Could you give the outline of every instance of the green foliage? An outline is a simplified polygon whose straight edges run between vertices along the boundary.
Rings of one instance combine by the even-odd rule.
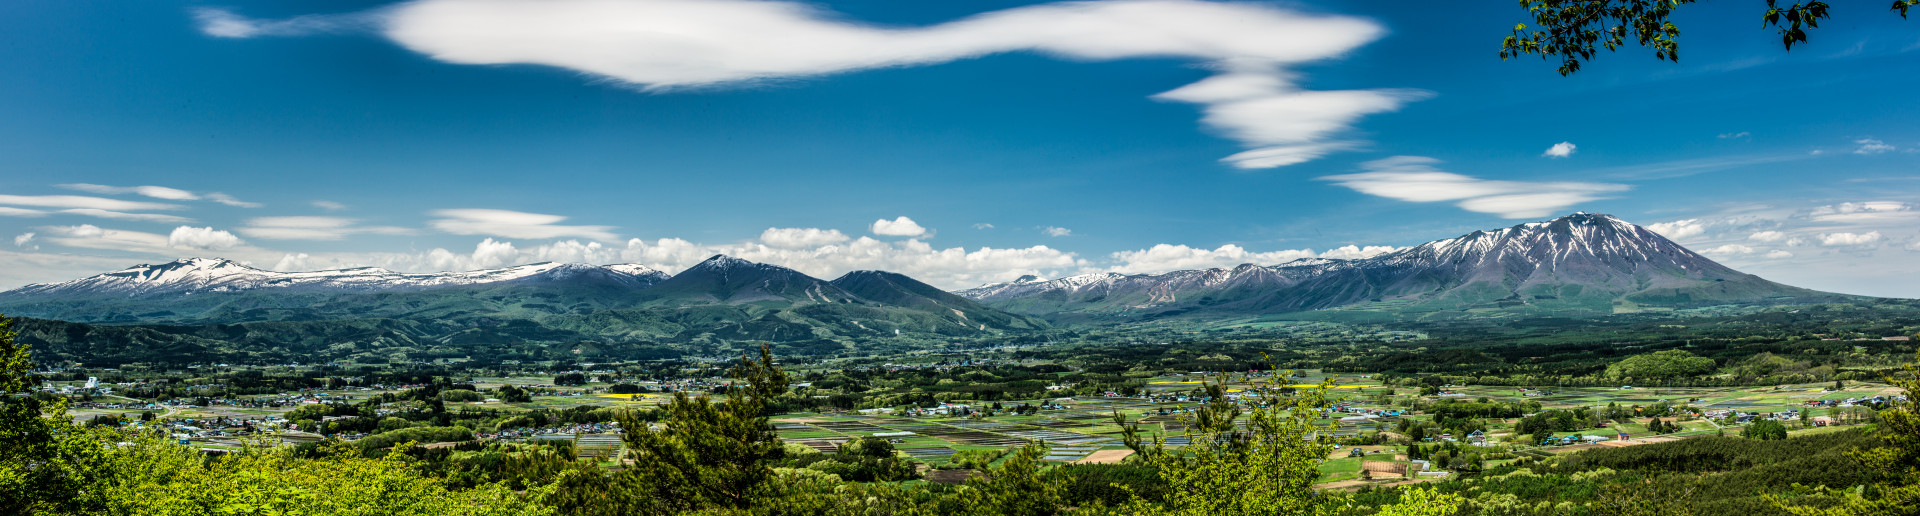
[[[1678,349],[1661,351],[1629,357],[1607,368],[1607,375],[1616,378],[1651,379],[1663,379],[1701,375],[1711,371],[1716,363],[1710,358],[1697,356],[1690,352]]]
[[[1657,59],[1677,62],[1679,29],[1671,20],[1674,10],[1697,0],[1520,0],[1520,4],[1532,16],[1535,27],[1518,23],[1503,41],[1500,56],[1505,59],[1527,54],[1539,54],[1544,58],[1558,55],[1562,61],[1557,71],[1564,76],[1578,71],[1582,61],[1590,61],[1601,47],[1615,52],[1632,37],[1643,47],[1651,47]],[[1814,0],[1783,6],[1776,0],[1766,0],[1766,9],[1762,14],[1763,26],[1777,29],[1786,50],[1807,41],[1806,29],[1817,28],[1819,20],[1828,19],[1830,6],[1824,1]],[[1905,18],[1910,7],[1920,4],[1920,0],[1894,0],[1891,9]]]
[[[474,516],[551,514],[551,510],[536,504],[498,484],[487,484],[468,489],[452,489],[441,479],[419,475],[402,454],[392,454],[382,459],[363,459],[351,446],[335,446],[319,459],[298,458],[288,449],[249,450],[205,461],[196,450],[174,445],[151,434],[142,436],[121,435],[131,444],[115,447],[96,466],[103,472],[78,501],[84,513],[142,516],[325,514],[336,515],[465,515]]]
[[[1920,515],[1920,410],[1916,404],[1920,399],[1920,366],[1908,364],[1900,376],[1887,378],[1888,382],[1904,390],[1905,398],[1879,414],[1880,423],[1875,434],[1886,442],[1881,446],[1858,449],[1849,454],[1860,467],[1877,475],[1880,481],[1871,485],[1871,489],[1857,489],[1839,495],[1826,486],[1805,490],[1808,498],[1838,501],[1834,507],[1809,506],[1776,497],[1770,499],[1794,514],[1827,516],[1857,514]]]
[[[1115,421],[1122,424],[1124,441],[1140,455],[1142,464],[1156,469],[1161,479],[1171,487],[1160,504],[1138,497],[1123,507],[1130,514],[1201,515],[1229,514],[1258,515],[1335,514],[1348,508],[1350,498],[1338,493],[1315,491],[1312,486],[1320,476],[1318,466],[1333,450],[1326,440],[1317,437],[1321,431],[1331,433],[1335,428],[1315,426],[1331,383],[1313,389],[1299,390],[1283,396],[1269,394],[1256,402],[1243,431],[1233,424],[1243,410],[1226,398],[1222,386],[1208,383],[1204,388],[1210,401],[1183,418],[1191,445],[1179,452],[1166,450],[1163,436],[1148,444],[1140,439],[1136,425],[1124,421],[1116,412]],[[1439,499],[1420,498],[1380,509],[1401,514],[1452,515],[1457,498],[1442,495]],[[1280,392],[1256,383],[1248,392]]]
[[[1741,437],[1760,440],[1779,440],[1787,438],[1787,429],[1779,422],[1771,420],[1755,421],[1741,430]]]
[[[360,449],[368,451],[391,447],[402,443],[413,442],[424,444],[467,441],[474,439],[474,433],[470,428],[457,427],[411,427],[369,436],[356,442]]]
[[[746,510],[764,495],[774,474],[770,464],[785,454],[766,417],[770,400],[789,390],[787,375],[772,365],[771,350],[763,345],[758,361],[745,357],[734,373],[745,385],[735,384],[723,401],[716,403],[708,396],[690,397],[679,391],[665,407],[667,428],[655,430],[629,412],[618,415],[631,465],[608,476],[596,469],[579,469],[561,477],[558,490],[549,500],[568,514],[675,514],[712,509]]]

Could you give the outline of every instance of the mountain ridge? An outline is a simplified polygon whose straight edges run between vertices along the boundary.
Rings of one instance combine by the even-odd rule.
[[[1721,302],[1767,302],[1800,299],[1835,299],[1853,297],[1782,285],[1728,268],[1647,229],[1609,215],[1582,213],[1427,242],[1365,259],[1305,259],[1269,266],[1254,265],[1145,274],[1094,273],[1052,280],[1029,277],[956,292],[1002,310],[1035,315],[1098,314],[1149,317],[1203,313],[1264,314],[1298,312],[1388,302],[1419,312],[1533,306],[1574,311],[1607,312]]]

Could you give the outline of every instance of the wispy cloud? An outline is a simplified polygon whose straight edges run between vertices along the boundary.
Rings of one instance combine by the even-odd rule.
[[[344,204],[337,202],[325,200],[316,200],[309,203],[313,206],[328,211],[337,211],[349,208]]]
[[[216,192],[212,192],[205,195],[208,199],[221,204],[230,206],[248,208],[259,208],[263,206],[261,203],[242,201],[224,193]]]
[[[1717,138],[1722,139],[1736,139],[1749,138],[1752,134],[1747,131],[1739,131],[1741,132],[1729,133],[1724,133],[1717,135]]]
[[[83,215],[107,219],[175,224],[179,224],[193,222],[192,218],[163,214],[122,212],[89,208],[78,208],[72,209],[60,210],[60,213]]]
[[[524,238],[539,239],[577,237],[606,241],[611,241],[619,238],[611,231],[614,227],[593,225],[559,225],[568,217],[556,215],[539,214],[495,209],[449,209],[433,211],[433,215],[443,217],[429,222],[429,226],[447,233],[465,235],[487,235],[510,238]]]
[[[1806,154],[1725,156],[1677,160],[1636,165],[1595,169],[1590,171],[1591,175],[1617,180],[1645,180],[1678,178],[1754,165],[1793,161],[1815,158],[1819,153]]]
[[[1042,232],[1047,235],[1053,237],[1062,237],[1069,236],[1073,233],[1070,229],[1061,227],[1049,226],[1042,228]]]
[[[1567,207],[1604,198],[1631,189],[1629,185],[1579,182],[1542,182],[1489,180],[1438,170],[1435,166],[1440,160],[1419,156],[1397,156],[1362,164],[1363,173],[1318,177],[1367,194],[1413,202],[1454,201],[1458,207],[1471,211],[1494,214],[1508,218],[1535,218],[1547,216]]]
[[[235,231],[252,238],[275,240],[314,240],[327,241],[340,240],[355,234],[412,235],[418,232],[408,228],[388,226],[358,226],[355,219],[339,217],[319,216],[279,216],[275,217],[261,217],[250,219]]]
[[[380,11],[338,15],[306,15],[283,20],[264,20],[245,18],[221,9],[202,8],[194,10],[194,16],[202,32],[210,36],[225,38],[247,38],[263,36],[299,36],[317,34],[346,32],[370,28],[376,21]]]
[[[137,201],[129,201],[99,197],[60,195],[29,196],[0,194],[0,205],[25,206],[50,208],[89,209],[119,211],[173,210],[184,208],[180,205]]]
[[[135,194],[154,198],[179,201],[184,200],[199,200],[199,196],[185,190],[159,186],[143,186],[121,187],[83,183],[72,183],[55,185],[57,187],[97,194],[112,195]]]
[[[1879,154],[1897,150],[1895,146],[1889,145],[1880,140],[1871,138],[1862,138],[1853,142],[1858,145],[1852,153],[1866,155]]]
[[[659,0],[644,2],[561,0],[532,3],[496,1],[420,0],[385,9],[340,17],[306,16],[283,20],[257,20],[214,9],[196,11],[203,33],[232,38],[331,32],[369,24],[400,45],[445,62],[476,65],[533,64],[570,69],[655,91],[817,76],[880,68],[929,65],[999,53],[1027,51],[1081,60],[1176,57],[1200,61],[1217,74],[1152,98],[1201,105],[1204,125],[1239,142],[1249,150],[1222,159],[1233,166],[1248,169],[1287,166],[1361,144],[1345,134],[1362,116],[1397,110],[1402,104],[1431,96],[1429,92],[1402,89],[1306,90],[1298,85],[1296,66],[1341,56],[1386,34],[1384,26],[1364,18],[1306,13],[1263,4],[1170,0],[1067,2],[1010,8],[922,28],[893,28],[864,24],[801,2],[753,0]]]

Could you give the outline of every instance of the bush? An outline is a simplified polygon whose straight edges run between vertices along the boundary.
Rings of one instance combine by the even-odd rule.
[[[609,387],[608,392],[615,394],[635,394],[647,392],[645,391],[647,390],[637,385],[621,383],[623,384],[616,384]]]

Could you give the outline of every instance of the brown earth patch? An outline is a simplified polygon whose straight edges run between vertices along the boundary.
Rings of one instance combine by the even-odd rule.
[[[1124,458],[1133,454],[1133,450],[1099,450],[1084,458],[1075,462],[1075,464],[1109,464],[1121,462]]]

